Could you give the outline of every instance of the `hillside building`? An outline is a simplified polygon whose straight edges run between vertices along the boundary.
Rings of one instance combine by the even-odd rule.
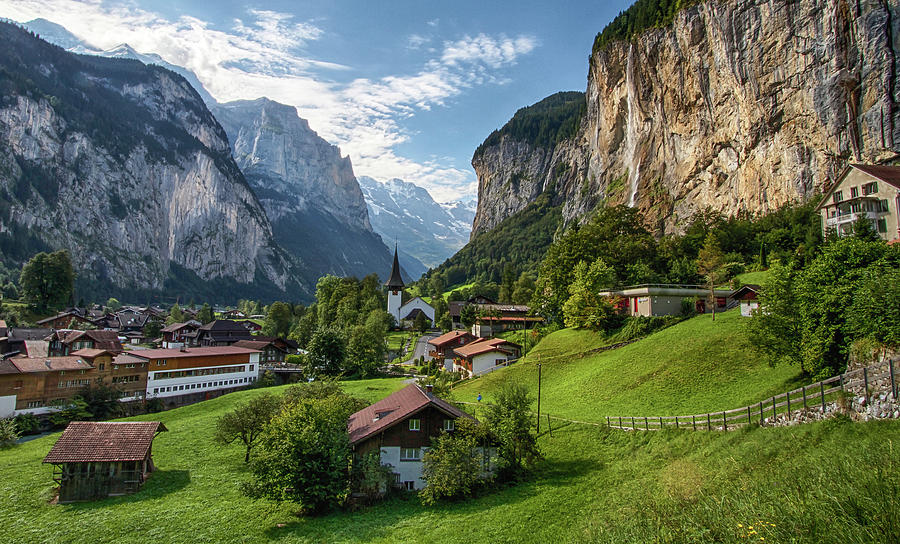
[[[477,338],[469,332],[464,330],[454,330],[427,341],[431,348],[428,354],[430,358],[443,364],[445,370],[449,371],[453,371],[454,359],[454,349],[464,346],[469,343],[474,342]]]
[[[852,232],[853,223],[860,219],[868,220],[881,238],[889,242],[900,238],[900,167],[893,166],[850,164],[841,173],[834,185],[826,191],[817,208],[821,215],[823,235],[833,229],[838,236],[844,236]]]
[[[760,289],[760,285],[751,284],[747,284],[736,290],[732,295],[732,299],[735,300],[740,301],[741,315],[744,317],[752,317],[753,313],[759,306],[758,296]]]
[[[73,356],[33,358],[29,357],[13,357],[0,360],[0,418],[23,413],[38,415],[48,414],[65,406],[86,387],[96,384],[99,378],[99,372],[81,357]]]
[[[469,376],[477,376],[489,373],[519,358],[521,351],[521,345],[499,338],[482,338],[464,345],[453,350],[454,356],[453,370],[467,372]]]
[[[395,250],[391,273],[388,281],[384,284],[387,288],[387,312],[394,317],[397,326],[401,328],[406,324],[414,322],[417,316],[422,313],[433,326],[435,322],[435,309],[420,297],[416,297],[404,304],[402,301],[405,284],[402,278],[398,257],[398,251],[395,246]]]
[[[685,302],[697,313],[709,313],[714,310],[708,301],[710,289],[700,285],[653,284],[644,284],[617,290],[608,290],[600,292],[599,296],[604,296],[618,298],[618,310],[630,316],[652,316],[679,315],[683,313]],[[732,292],[730,289],[714,289],[716,312],[725,311],[728,307],[728,300]]]
[[[55,465],[52,478],[58,485],[58,503],[65,503],[93,500],[137,492],[155,468],[152,459],[152,442],[156,435],[167,430],[161,422],[71,422],[42,462]]]
[[[431,445],[431,440],[445,432],[453,432],[456,420],[460,418],[474,419],[473,417],[415,384],[411,385],[351,415],[348,424],[351,446],[355,455],[361,456],[377,451],[383,465],[389,466],[394,474],[396,485],[409,491],[424,488],[425,482],[422,478],[422,457]]]
[[[474,307],[477,317],[472,328],[472,334],[480,338],[486,338],[506,331],[530,328],[543,323],[544,319],[538,316],[531,315],[530,308],[526,305],[506,304],[498,303],[485,296],[475,296],[466,301],[453,301],[449,303],[449,311],[453,328],[463,328],[462,313],[464,308],[468,306]]]
[[[225,393],[246,387],[257,380],[259,373],[260,351],[256,350],[232,346],[204,347],[172,349],[152,349],[129,352],[129,356],[145,361],[147,370],[146,399],[158,398],[172,406],[187,404],[215,397]]]

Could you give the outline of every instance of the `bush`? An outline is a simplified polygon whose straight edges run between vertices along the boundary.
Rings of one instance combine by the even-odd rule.
[[[680,322],[684,318],[677,316],[652,316],[648,317],[640,316],[632,316],[627,318],[625,324],[612,338],[616,341],[622,342],[644,337],[652,333]]]
[[[452,433],[445,433],[433,440],[431,448],[423,455],[423,479],[428,483],[418,494],[425,505],[432,505],[443,499],[456,499],[468,496],[474,491],[479,482],[482,471],[482,457],[474,428],[478,425],[467,419],[461,418],[457,420],[458,429]]]
[[[24,413],[16,416],[14,420],[18,431],[20,435],[26,435],[35,434],[39,432],[41,426],[40,421],[34,414]]]
[[[0,419],[0,448],[6,448],[14,446],[19,436],[19,432],[16,424],[13,418]]]

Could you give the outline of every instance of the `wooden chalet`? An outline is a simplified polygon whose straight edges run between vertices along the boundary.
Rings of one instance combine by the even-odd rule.
[[[258,339],[250,340],[241,340],[231,345],[234,347],[240,347],[260,351],[260,364],[275,364],[285,362],[287,354],[296,352],[289,349],[285,341],[278,342],[279,339],[258,337]]]
[[[234,321],[228,320],[216,320],[199,327],[191,345],[203,347],[224,346],[229,346],[240,340],[255,340],[255,337],[242,325]]]
[[[467,344],[459,348],[454,349],[454,370],[463,370],[474,376],[490,372],[518,358],[521,352],[521,345],[499,338],[485,338]]]
[[[463,330],[454,330],[432,339],[427,342],[431,348],[428,353],[431,358],[445,365],[446,370],[452,370],[454,354],[453,350],[478,339],[470,332]]]
[[[196,338],[196,331],[203,325],[199,322],[194,320],[180,323],[173,323],[161,329],[162,339],[163,337],[162,347],[167,349],[178,348],[187,345]]]
[[[350,442],[355,454],[361,456],[371,452],[378,452],[382,464],[390,466],[395,476],[396,485],[408,490],[421,489],[426,484],[422,478],[422,454],[429,448],[432,439],[445,432],[453,432],[456,419],[473,417],[415,384],[412,384],[351,415],[348,424]]]
[[[31,413],[37,415],[46,414],[63,407],[75,396],[81,393],[84,388],[89,387],[96,382],[99,376],[97,370],[82,358],[77,356],[35,358],[25,357],[14,357],[0,360],[0,397],[10,397],[16,413]]]
[[[59,330],[53,332],[49,337],[49,356],[65,356],[81,349],[102,349],[117,353],[124,351],[117,332],[113,330]]]
[[[31,352],[38,356],[42,355],[35,349],[39,349],[39,344],[46,343],[48,336],[48,329],[42,328],[25,328],[11,327],[6,329],[5,334],[0,337],[0,355],[15,354],[28,355],[31,347]],[[43,355],[47,356],[47,348],[43,348]]]
[[[53,478],[59,487],[58,502],[63,503],[94,500],[112,496],[126,495],[138,491],[155,467],[152,460],[152,442],[157,434],[168,429],[160,422],[71,422],[42,462],[54,465]]]
[[[732,293],[731,299],[740,301],[741,315],[744,317],[751,317],[753,311],[759,307],[758,297],[761,287],[755,284],[747,284]]]
[[[35,322],[39,327],[47,329],[70,329],[79,328],[84,329],[93,328],[94,324],[92,320],[84,315],[76,309],[71,309],[57,314],[53,316]]]

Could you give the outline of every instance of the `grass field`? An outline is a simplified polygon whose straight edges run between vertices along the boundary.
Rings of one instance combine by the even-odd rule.
[[[219,447],[210,443],[214,420],[238,401],[260,392],[250,391],[155,415],[171,429],[154,441],[154,458],[159,469],[137,495],[72,505],[50,505],[50,468],[39,463],[57,437],[47,436],[0,453],[0,516],[4,542],[174,542],[447,542],[759,542],[759,535],[771,542],[896,542],[900,525],[900,451],[892,445],[900,440],[900,423],[884,422],[862,424],[827,422],[797,428],[755,429],[724,434],[681,431],[630,433],[577,425],[559,427],[539,439],[546,458],[528,481],[462,502],[427,508],[410,495],[354,512],[340,512],[317,518],[297,518],[291,505],[244,498],[237,486],[247,477],[240,446]],[[356,381],[347,389],[373,399],[401,385],[398,380]]]
[[[670,327],[622,348],[586,356],[582,354],[605,343],[605,339],[597,333],[567,329],[548,335],[520,362],[454,388],[456,400],[471,401],[480,393],[489,402],[492,392],[502,383],[509,380],[525,383],[535,392],[537,387],[537,362],[542,364],[542,411],[554,415],[582,420],[601,421],[607,416],[676,415],[736,408],[792,388],[800,375],[797,369],[785,366],[772,368],[752,349],[746,336],[748,320],[736,310],[718,314],[714,322],[708,314],[699,316]]]
[[[736,278],[743,284],[753,284],[762,285],[768,277],[769,273],[768,271],[757,271],[753,272],[747,272],[740,274]]]

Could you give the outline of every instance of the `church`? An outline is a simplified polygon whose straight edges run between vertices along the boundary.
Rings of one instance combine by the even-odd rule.
[[[405,322],[410,325],[420,313],[424,314],[433,326],[435,319],[435,309],[420,297],[416,297],[404,304],[402,300],[403,290],[405,286],[402,277],[399,264],[397,246],[395,250],[390,278],[385,284],[388,290],[387,297],[387,310],[394,318],[398,327],[403,327]]]

